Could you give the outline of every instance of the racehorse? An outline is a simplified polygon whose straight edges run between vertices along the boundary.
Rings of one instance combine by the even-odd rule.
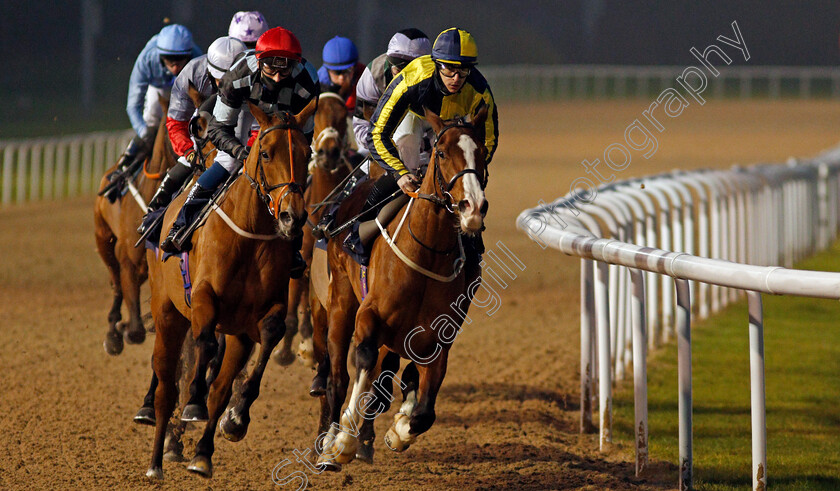
[[[177,399],[176,372],[181,346],[189,327],[196,342],[196,361],[189,401],[182,414],[207,414],[207,423],[188,469],[207,477],[212,476],[212,455],[214,451],[214,435],[217,424],[226,440],[237,441],[245,436],[250,420],[249,409],[258,396],[262,376],[273,349],[283,336],[288,297],[289,270],[295,251],[292,245],[306,219],[303,189],[310,147],[301,129],[318,106],[315,99],[296,116],[284,111],[267,117],[257,106],[248,105],[260,125],[260,132],[245,163],[242,176],[233,183],[192,238],[193,248],[188,254],[181,254],[182,262],[188,258],[192,290],[188,297],[178,260],[159,259],[154,250],[147,251],[152,294],[151,302],[156,331],[153,366],[159,382],[155,392],[155,433],[151,463],[146,476],[159,479],[163,477],[162,462],[166,423],[173,411]],[[239,402],[222,416],[230,398],[233,379],[245,365],[256,342],[260,344],[257,363],[243,385]],[[217,349],[216,331],[225,335],[226,347],[220,371],[208,391],[204,374]],[[185,197],[179,196],[164,217],[164,229],[171,226]]]
[[[435,419],[435,401],[446,371],[449,349],[463,321],[450,307],[466,290],[467,275],[462,270],[465,257],[461,235],[475,235],[482,230],[487,207],[484,191],[486,172],[483,126],[488,113],[486,107],[479,110],[471,124],[462,120],[444,121],[426,109],[426,117],[437,134],[430,164],[418,192],[409,194],[413,199],[401,209],[395,220],[381,228],[383,238],[373,243],[367,271],[368,290],[365,296],[360,279],[361,267],[342,248],[342,240],[330,240],[327,253],[332,276],[328,289],[328,329],[327,347],[330,369],[319,431],[323,432],[331,422],[318,462],[333,468],[353,460],[359,447],[358,432],[363,419],[369,421],[384,409],[370,396],[381,358],[380,351],[382,347],[414,362],[417,374],[403,377],[416,380],[416,386],[401,380],[406,399],[385,437],[386,444],[394,451],[403,451],[432,426]],[[341,412],[349,381],[346,365],[351,338],[355,347],[356,378],[347,411]],[[343,220],[358,213],[363,205],[364,193],[350,195],[340,209],[337,220]]]
[[[177,163],[165,126],[165,117],[159,127],[151,157],[143,164],[143,172],[128,181],[129,192],[123,195],[113,204],[104,196],[96,196],[94,207],[95,236],[97,249],[109,272],[114,295],[112,305],[108,315],[108,331],[103,345],[109,355],[119,355],[124,348],[123,335],[129,344],[141,344],[145,339],[146,333],[141,316],[140,301],[140,287],[146,281],[148,274],[145,251],[134,247],[135,242],[140,238],[137,229],[147,209],[146,203],[153,195],[166,171]],[[110,183],[108,176],[117,168],[116,164],[107,170],[101,181],[100,190]],[[129,319],[127,325],[122,323],[121,307],[124,301],[127,307]],[[159,99],[165,115],[168,108],[168,100]]]
[[[310,211],[309,224],[317,224],[323,213],[329,208],[329,204],[321,204],[334,188],[353,170],[347,159],[347,110],[343,100],[339,95],[331,92],[325,92],[319,95],[319,106],[315,118],[315,125],[313,145],[313,155],[309,165],[311,180],[305,193],[306,208]],[[301,336],[299,353],[304,364],[314,368],[314,361],[312,349],[312,324],[310,319],[309,294],[310,267],[307,267],[302,278],[290,281],[289,308],[286,320],[286,333],[282,343],[274,352],[273,359],[283,366],[293,362],[295,357],[291,347],[293,339],[299,328]],[[301,253],[307,264],[311,264],[312,253],[315,241],[311,231],[311,227],[307,226],[304,231]]]

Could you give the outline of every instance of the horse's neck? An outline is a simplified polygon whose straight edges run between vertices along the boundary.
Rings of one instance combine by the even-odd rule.
[[[238,178],[231,184],[219,206],[231,219],[237,226],[246,231],[256,234],[271,235],[276,232],[274,223],[267,210],[267,205],[260,198],[245,175]],[[242,239],[238,234],[232,233],[236,240]]]
[[[415,254],[432,253],[420,245],[411,235],[408,230],[409,225],[415,237],[426,245],[440,251],[451,249],[456,244],[457,234],[451,216],[445,208],[428,200],[422,199],[414,199],[407,222],[400,231],[398,239],[400,247],[404,247],[408,250],[413,250]],[[434,195],[436,187],[433,174],[434,170],[431,165],[419,190],[421,194]],[[398,226],[402,218],[402,211],[392,223]],[[449,257],[439,254],[433,254],[438,258]],[[391,231],[396,233],[396,228]]]

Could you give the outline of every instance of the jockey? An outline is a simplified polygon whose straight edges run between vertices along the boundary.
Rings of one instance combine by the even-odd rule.
[[[358,51],[354,43],[348,38],[337,36],[325,43],[322,54],[323,64],[318,71],[318,79],[321,85],[322,92],[335,92],[344,99],[348,113],[352,114],[356,105],[356,86],[365,66],[358,61]]]
[[[151,152],[159,123],[163,115],[158,99],[161,97],[168,100],[174,80],[190,59],[202,54],[201,50],[193,41],[190,31],[182,25],[173,24],[164,27],[159,33],[151,38],[136,59],[130,76],[128,98],[126,110],[136,135],[130,142],[118,164],[117,170],[112,174],[111,179],[116,179],[134,163],[143,161]],[[116,201],[120,191],[116,186],[104,195],[112,202]]]
[[[370,62],[363,72],[356,86],[356,104],[352,121],[355,137],[358,144],[358,153],[363,156],[371,154],[365,145],[372,125],[370,119],[383,92],[392,79],[414,58],[431,53],[431,42],[423,32],[413,27],[396,32],[389,41],[387,51]],[[419,148],[430,147],[430,125],[412,113],[408,113],[395,134],[395,140],[401,156],[406,160],[415,164],[408,167],[417,168],[416,160],[423,161],[424,155],[427,161],[430,154],[416,154]],[[312,230],[317,239],[326,236],[330,227],[334,221],[334,213],[324,213],[318,223]],[[368,173],[368,163],[364,163],[361,170]]]
[[[424,109],[429,109],[445,120],[473,115],[483,106],[488,106],[488,115],[485,125],[486,164],[490,163],[497,145],[498,133],[498,115],[494,99],[487,81],[475,67],[478,52],[476,43],[469,32],[456,28],[450,28],[439,34],[434,43],[431,56],[421,56],[412,61],[393,79],[380,99],[372,118],[373,126],[367,140],[367,146],[373,159],[386,170],[386,174],[379,178],[372,187],[364,207],[365,210],[373,210],[396,191],[411,192],[418,190],[420,182],[415,169],[409,168],[394,144],[393,136],[405,115],[410,112],[420,117],[424,116]],[[483,249],[479,235],[474,244],[469,244],[471,252],[467,261],[469,266],[477,265]],[[345,242],[346,246],[355,250],[354,234],[349,234]]]
[[[268,30],[268,25],[263,15],[258,11],[241,11],[234,14],[230,24],[228,36],[238,39],[244,43],[248,49],[254,49],[258,39],[264,32]]]
[[[173,195],[191,174],[197,155],[189,130],[190,119],[196,113],[197,109],[189,95],[188,89],[191,84],[206,100],[216,94],[219,81],[233,63],[235,58],[247,48],[239,39],[225,36],[217,39],[209,46],[207,54],[193,59],[186,65],[176,79],[173,85],[167,117],[166,126],[173,149],[179,162],[168,171],[155,194],[148,204],[149,211],[155,211],[169,204]],[[250,131],[251,120],[239,123],[246,124],[245,135]],[[142,234],[148,224],[145,220],[138,231]]]
[[[257,105],[267,114],[285,110],[296,114],[303,110],[313,98],[317,98],[319,91],[316,72],[313,66],[302,57],[300,43],[293,33],[281,27],[268,29],[258,40],[255,51],[249,51],[235,63],[219,82],[219,91],[211,120],[208,126],[208,135],[218,152],[213,165],[203,173],[191,190],[172,228],[160,247],[166,252],[176,252],[181,250],[189,243],[189,237],[176,239],[177,233],[189,223],[221,184],[230,176],[239,172],[250,151],[250,146],[243,145],[234,133],[240,112],[248,110],[248,102]],[[314,128],[314,117],[308,121],[303,129],[307,139],[311,141]],[[296,269],[304,261],[298,253],[292,274],[302,274],[304,268]],[[255,139],[259,128],[255,122],[252,128],[250,143]]]
[[[365,155],[370,153],[366,145],[372,124],[370,120],[381,96],[387,86],[409,62],[420,56],[431,54],[431,42],[423,32],[414,28],[408,28],[400,31],[393,35],[389,42],[387,51],[373,60],[365,69],[361,76],[356,88],[356,105],[353,117],[353,127],[356,139],[359,144],[359,152]],[[410,124],[411,129],[416,129],[420,120],[411,113],[407,113],[406,117],[411,119]],[[416,156],[403,155],[401,151],[402,158],[411,158]],[[397,137],[396,141],[398,148],[402,140]],[[412,132],[402,133],[406,136]],[[416,136],[423,136],[422,132]]]

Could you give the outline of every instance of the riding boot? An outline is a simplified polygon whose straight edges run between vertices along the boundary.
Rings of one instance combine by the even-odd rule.
[[[100,194],[113,203],[120,197],[123,186],[116,181],[124,180],[126,174],[134,169],[138,162],[143,162],[151,152],[153,143],[156,135],[156,131],[149,130],[144,138],[138,135],[129,142],[123,155],[119,161],[114,171],[108,175],[110,183]]]
[[[174,195],[192,174],[192,169],[181,164],[177,164],[169,170],[148,205],[148,211],[137,231],[142,236],[147,229],[161,214],[154,212],[167,206],[171,201]]]
[[[189,248],[190,236],[179,237],[179,233],[184,229],[188,227],[197,216],[201,210],[213,196],[215,189],[206,189],[200,183],[196,183],[190,191],[185,202],[181,208],[175,222],[160,247],[163,251],[173,253],[180,252]]]
[[[398,190],[397,178],[392,174],[388,173],[376,180],[371,189],[364,205],[365,214],[360,219],[360,221],[372,220],[376,215],[381,207],[388,201],[392,194]]]

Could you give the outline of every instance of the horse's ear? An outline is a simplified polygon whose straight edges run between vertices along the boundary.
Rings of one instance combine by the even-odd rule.
[[[254,104],[249,101],[248,104],[251,113],[256,119],[262,128],[269,127],[271,124],[270,119],[258,106]]]
[[[476,137],[480,144],[484,142],[485,136],[485,125],[489,110],[487,105],[482,105],[476,114],[473,115],[471,122],[475,129],[476,133]]]
[[[188,94],[195,106],[197,108],[201,106],[205,99],[195,86],[192,81],[188,81]]]
[[[303,128],[309,119],[315,112],[317,108],[318,104],[318,97],[314,97],[308,104],[304,109],[294,116],[296,124],[299,128]]]
[[[424,108],[425,118],[431,125],[435,133],[440,133],[444,126],[444,122],[440,119],[439,115],[427,108]]]

